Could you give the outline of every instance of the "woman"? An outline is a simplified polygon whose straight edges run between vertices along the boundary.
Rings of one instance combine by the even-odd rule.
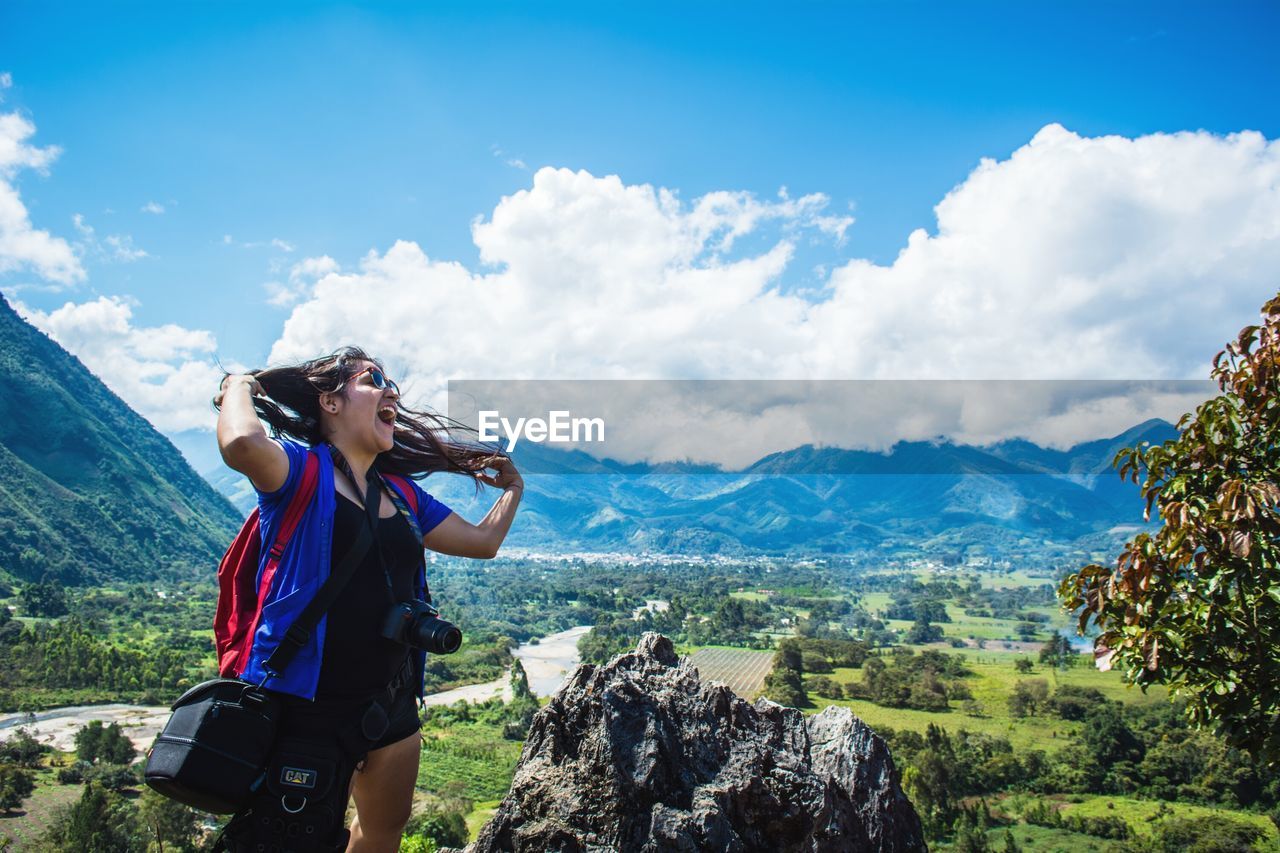
[[[441,439],[447,428],[442,418],[405,408],[381,364],[358,348],[348,347],[324,357],[291,366],[226,377],[214,402],[219,411],[217,438],[224,462],[249,478],[258,494],[262,542],[270,543],[302,478],[309,453],[319,463],[316,489],[271,577],[260,580],[259,614],[237,674],[281,694],[287,703],[281,731],[314,743],[317,755],[337,732],[360,732],[342,742],[351,784],[335,794],[336,826],[327,839],[291,838],[284,843],[252,834],[270,831],[269,804],[257,806],[260,815],[238,815],[226,832],[233,847],[279,844],[281,849],[340,849],[348,834],[340,827],[349,795],[356,805],[347,851],[395,851],[409,816],[421,745],[416,698],[422,697],[425,653],[386,635],[387,609],[397,602],[427,598],[423,547],[454,556],[489,558],[495,556],[513,521],[524,482],[509,458],[488,449]],[[353,544],[378,501],[376,537],[336,602],[320,620],[284,673],[271,673],[264,665],[296,617]],[[480,524],[470,524],[408,479],[434,471],[453,471],[504,491]],[[276,437],[268,437],[260,421],[268,422]],[[368,747],[362,762],[355,763],[360,747]]]

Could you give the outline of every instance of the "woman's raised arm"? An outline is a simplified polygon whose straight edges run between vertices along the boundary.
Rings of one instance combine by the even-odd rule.
[[[252,399],[253,395],[262,392],[262,388],[252,375],[227,375],[214,402],[219,408],[217,438],[220,452],[225,463],[233,469],[247,476],[259,491],[270,493],[282,487],[288,478],[289,462],[285,450],[268,436],[257,416]]]
[[[423,538],[423,545],[432,550],[450,555],[486,559],[495,557],[511,526],[524,488],[523,480],[510,459],[502,458],[490,466],[499,472],[495,475],[478,474],[481,481],[505,490],[482,521],[474,525],[452,512]]]

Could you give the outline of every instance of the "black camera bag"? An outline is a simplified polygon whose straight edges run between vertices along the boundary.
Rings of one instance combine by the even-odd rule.
[[[191,688],[173,704],[171,716],[149,752],[143,778],[148,786],[165,796],[200,810],[218,813],[235,813],[245,806],[262,785],[275,742],[282,706],[280,699],[265,687],[235,678],[217,678]],[[363,526],[354,543],[292,625],[264,665],[269,677],[279,675],[308,641],[312,629],[344,589],[373,541],[371,525]],[[382,493],[375,485],[376,471],[371,467],[366,492],[366,513],[375,520]]]
[[[279,698],[264,689],[239,679],[217,678],[192,687],[173,704],[171,716],[150,751],[145,770],[145,782],[157,792],[199,810],[217,813],[234,813],[263,784],[267,759],[274,744],[282,706]]]

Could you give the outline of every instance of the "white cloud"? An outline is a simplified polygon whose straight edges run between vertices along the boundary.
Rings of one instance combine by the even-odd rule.
[[[32,123],[17,113],[0,114],[0,274],[28,270],[46,281],[66,286],[84,280],[85,272],[70,245],[64,240],[33,226],[26,208],[14,183],[15,176],[23,169],[31,169],[43,174],[61,151],[57,146],[35,147],[26,143],[36,130]]]
[[[150,256],[146,251],[133,245],[132,237],[128,235],[114,234],[99,239],[94,228],[88,224],[84,216],[78,212],[72,215],[73,224],[81,238],[74,243],[79,257],[90,257],[106,262],[130,263]]]
[[[146,251],[133,246],[131,237],[127,235],[109,235],[103,242],[112,259],[123,262],[130,262],[150,256]]]
[[[273,238],[269,240],[261,241],[247,241],[236,244],[232,236],[228,234],[223,236],[222,241],[224,245],[237,245],[241,248],[246,249],[272,248],[287,253],[292,253],[296,248],[293,244],[280,238]]]
[[[370,252],[352,272],[331,271],[304,292],[272,350],[272,362],[308,357],[346,343],[360,343],[381,354],[406,377],[409,390],[442,409],[445,380],[471,376],[521,378],[1205,378],[1209,359],[1275,292],[1274,270],[1280,266],[1280,144],[1249,132],[1223,137],[1201,132],[1087,139],[1051,124],[1006,160],[985,160],[936,206],[936,233],[917,230],[890,266],[855,259],[830,271],[824,287],[808,292],[780,292],[797,240],[805,232],[840,241],[853,219],[830,214],[822,195],[764,201],[742,192],[713,192],[686,204],[672,191],[569,170],[540,169],[529,188],[502,199],[489,217],[472,225],[483,269],[432,259],[416,243],[399,241],[384,253]],[[738,247],[746,234],[761,248],[744,254]],[[1068,440],[1060,425],[1043,426],[1059,442]],[[980,435],[999,434],[999,425],[984,424]]]
[[[891,267],[858,260],[832,273],[832,297],[806,312],[814,343],[811,362],[826,375],[838,364],[845,375],[885,377],[1058,378],[1205,377],[1210,358],[1277,290],[1273,272],[1280,261],[1280,144],[1250,132],[1221,137],[1202,132],[1123,137],[1084,138],[1051,124],[1005,161],[985,160],[937,205],[937,234],[917,230]]]
[[[495,158],[502,159],[505,164],[516,169],[527,171],[528,167],[524,160],[518,157],[511,157],[499,146],[495,144],[490,146],[491,152]]]
[[[104,296],[92,301],[78,304],[69,302],[48,314],[15,302],[15,310],[76,356],[110,388],[160,430],[172,432],[188,429],[211,429],[217,418],[209,403],[223,374],[208,358],[217,345],[208,331],[187,329],[173,324],[143,328],[133,324],[131,306],[124,298]]]
[[[70,302],[48,313],[14,302],[14,309],[78,357],[113,390],[160,429],[172,431],[212,427],[215,417],[208,402],[222,374],[206,357],[216,347],[211,334],[170,324],[142,329],[132,324],[132,308],[123,298],[105,297],[79,304]],[[37,148],[26,143],[36,130],[33,124],[16,113],[0,114],[0,274],[28,269],[47,282],[61,287],[85,280],[87,276],[80,257],[87,256],[106,261],[131,262],[148,256],[145,251],[134,246],[130,235],[112,234],[100,239],[81,213],[74,214],[71,221],[78,236],[74,244],[33,227],[12,180],[22,168],[45,172],[59,153],[58,147]],[[0,90],[13,82],[7,73],[0,76]],[[28,283],[9,290],[34,289]]]
[[[339,271],[339,264],[328,256],[303,259],[291,267],[287,282],[271,281],[263,285],[268,294],[268,303],[282,307],[289,307],[308,297],[316,282]]]
[[[140,208],[140,212],[150,213],[156,215],[163,215],[166,211],[165,206],[155,201],[149,201]]]
[[[476,429],[479,410],[498,411],[512,422],[522,416],[546,418],[551,411],[568,411],[572,417],[600,418],[605,424],[604,439],[577,445],[586,452],[623,461],[691,459],[739,469],[773,452],[810,444],[886,451],[899,441],[932,441],[942,435],[962,444],[985,445],[1016,435],[1061,450],[1087,439],[1113,436],[1156,416],[1174,422],[1217,390],[1211,382],[1179,380],[1066,382],[1060,381],[880,381],[816,380],[600,381],[558,380],[529,382],[480,379],[450,383],[446,414]]]

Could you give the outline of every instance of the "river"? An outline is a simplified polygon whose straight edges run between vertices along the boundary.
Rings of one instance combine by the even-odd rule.
[[[526,670],[532,692],[539,696],[549,696],[557,691],[581,659],[576,646],[579,639],[591,630],[590,626],[579,626],[542,638],[537,644],[529,643],[521,644],[514,653]],[[498,695],[510,700],[509,677],[508,673],[493,681],[482,684],[465,686],[429,695],[425,698],[426,705],[447,705],[462,700],[481,702]]]
[[[91,720],[101,720],[104,724],[119,723],[140,754],[148,748],[169,717],[170,708],[166,706],[138,706],[119,704],[56,707],[32,714],[10,714],[0,716],[0,737],[6,737],[9,730],[24,726],[40,741],[62,751],[74,750],[74,735]],[[577,641],[590,630],[590,626],[580,626],[542,638],[538,643],[523,643],[514,653],[525,668],[533,693],[547,697],[557,691],[580,660],[577,648]],[[451,704],[463,699],[477,703],[501,694],[509,700],[509,674],[491,682],[463,687],[426,696],[426,705]]]

